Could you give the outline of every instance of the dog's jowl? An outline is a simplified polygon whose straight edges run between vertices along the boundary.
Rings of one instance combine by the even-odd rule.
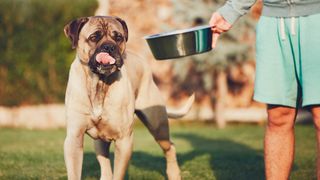
[[[74,49],[76,49],[76,56],[71,66],[66,93],[66,100],[67,134],[64,145],[64,153],[68,176],[68,179],[76,180],[81,178],[81,173],[83,157],[83,140],[85,133],[94,139],[94,145],[97,159],[101,168],[101,179],[123,179],[132,153],[133,134],[134,114],[136,113],[149,130],[153,137],[163,150],[167,163],[166,171],[169,179],[181,179],[179,167],[177,161],[175,148],[169,137],[168,117],[180,117],[188,112],[194,100],[194,96],[191,96],[185,105],[180,110],[173,112],[168,112],[159,90],[152,79],[152,73],[146,61],[133,53],[126,51],[126,45],[129,35],[126,23],[121,19],[117,17],[103,16],[95,16],[76,19],[65,26],[64,31],[66,35],[70,40]],[[115,155],[113,173],[111,166],[109,157],[109,147],[112,141],[115,143]]]

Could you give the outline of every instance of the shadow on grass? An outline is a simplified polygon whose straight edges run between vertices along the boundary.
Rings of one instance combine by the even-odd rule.
[[[192,173],[202,173],[197,171],[201,168],[201,163],[209,163],[207,162],[201,162],[201,160],[196,160],[197,157],[204,156],[209,157],[204,161],[209,161],[210,169],[214,175],[216,179],[220,180],[229,179],[265,179],[264,174],[264,168],[262,152],[255,150],[248,146],[226,139],[212,139],[193,134],[175,133],[174,137],[186,140],[193,146],[192,150],[185,153],[178,153],[179,163],[181,167],[188,163],[195,163],[188,170]],[[134,166],[142,169],[146,171],[157,171],[165,177],[166,177],[165,170],[165,160],[163,156],[152,155],[145,152],[139,151],[133,153],[130,163]],[[84,165],[82,174],[84,178],[100,178],[100,169],[94,153],[84,153]],[[114,156],[112,152],[111,156],[112,160]],[[127,174],[125,179],[129,179]],[[179,147],[177,147],[178,151]]]
[[[187,153],[183,154],[178,154],[179,161],[181,165],[185,164],[187,162],[191,161],[197,157],[205,155],[209,157],[208,162],[209,160],[210,167],[216,179],[220,180],[221,179],[225,180],[226,179],[265,179],[264,172],[264,167],[263,156],[262,152],[255,150],[248,146],[232,141],[228,139],[213,139],[207,138],[197,135],[187,133],[189,134],[174,134],[174,137],[178,138],[182,138],[188,141],[193,146],[193,150]]]
[[[92,178],[99,179],[100,177],[100,167],[96,158],[96,157],[95,153],[91,152],[85,152],[84,155],[83,160],[82,177],[85,178]]]
[[[157,156],[149,154],[150,153],[143,152],[137,151],[139,152],[133,152],[130,162],[133,166],[141,168],[146,171],[157,171],[165,177],[166,177],[165,169],[166,165],[165,160],[163,156]],[[96,158],[95,153],[91,152],[85,152],[83,162],[82,177],[86,179],[86,178],[90,178],[99,179],[100,177],[100,167]],[[113,165],[114,153],[112,152],[111,151],[110,156],[113,168]],[[125,179],[129,179],[127,171],[125,178]]]

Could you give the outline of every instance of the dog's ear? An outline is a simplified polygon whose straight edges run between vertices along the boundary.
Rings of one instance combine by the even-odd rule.
[[[64,28],[64,32],[67,37],[71,40],[72,44],[72,48],[74,49],[78,46],[77,45],[79,38],[79,34],[82,28],[85,24],[87,21],[88,23],[89,18],[85,17],[81,18],[79,18],[68,23]]]
[[[125,21],[118,17],[115,17],[116,20],[120,22],[122,26],[125,33],[125,38],[127,42],[128,40],[128,29],[127,25]]]

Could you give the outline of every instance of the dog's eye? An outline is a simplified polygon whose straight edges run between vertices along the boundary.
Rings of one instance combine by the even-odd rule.
[[[123,37],[120,35],[119,35],[115,37],[115,40],[118,42],[122,42],[123,41]]]
[[[103,34],[99,31],[98,31],[94,33],[89,36],[88,40],[92,42],[97,42],[101,39],[102,35]]]
[[[114,31],[116,32],[113,32],[114,36],[113,39],[117,42],[122,42],[124,39],[122,35],[118,32]]]

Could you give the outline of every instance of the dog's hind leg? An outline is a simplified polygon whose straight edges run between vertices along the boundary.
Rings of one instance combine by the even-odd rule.
[[[94,146],[96,154],[96,157],[100,165],[101,173],[100,180],[111,180],[112,178],[112,169],[111,167],[109,150],[110,146],[111,143],[99,139],[94,141]]]
[[[136,110],[136,114],[143,123],[148,129],[154,138],[163,150],[166,160],[167,167],[166,170],[167,175],[169,180],[177,180],[181,179],[179,166],[177,161],[176,152],[174,144],[170,141],[168,119],[166,110],[165,106],[153,106],[155,107],[151,107],[141,110]]]
[[[165,155],[167,165],[166,169],[167,175],[169,180],[177,180],[181,179],[179,166],[178,165],[175,148],[172,142],[170,141],[168,117],[166,108],[165,103],[158,88],[155,84],[152,78],[152,74],[149,68],[147,66],[145,69],[145,75],[142,80],[137,96],[136,100],[135,113],[148,129],[162,149]]]

